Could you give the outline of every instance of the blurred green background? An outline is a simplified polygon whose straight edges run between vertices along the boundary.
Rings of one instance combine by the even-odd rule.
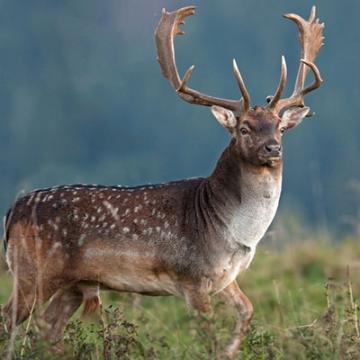
[[[222,97],[237,98],[239,94],[231,69],[231,60],[235,56],[255,103],[263,105],[266,96],[273,93],[279,80],[281,54],[286,56],[289,73],[287,92],[291,92],[298,65],[299,51],[296,27],[280,15],[287,12],[295,12],[307,17],[313,0],[284,1],[244,0],[209,1],[119,0],[25,1],[3,0],[0,4],[0,170],[0,209],[3,214],[16,196],[33,188],[68,183],[135,184],[166,181],[195,176],[205,176],[210,173],[220,153],[229,141],[229,136],[215,121],[207,108],[189,105],[179,99],[161,74],[156,58],[153,34],[163,6],[170,10],[193,3],[198,7],[196,16],[188,20],[185,26],[186,36],[178,39],[176,45],[178,62],[181,73],[191,64],[197,64],[190,85],[206,93]],[[317,62],[325,81],[322,88],[308,96],[307,102],[317,114],[286,136],[284,186],[279,215],[297,214],[301,221],[324,230],[344,233],[353,231],[359,217],[360,188],[359,141],[360,130],[358,88],[360,80],[359,61],[360,52],[359,1],[351,0],[345,2],[320,0],[316,2],[320,19],[326,22],[325,43]]]

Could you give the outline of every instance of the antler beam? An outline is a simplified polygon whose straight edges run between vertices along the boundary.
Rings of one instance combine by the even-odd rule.
[[[155,38],[159,63],[164,75],[170,82],[173,87],[181,98],[189,103],[207,106],[218,105],[233,111],[239,114],[247,111],[250,106],[250,97],[235,61],[233,63],[233,70],[242,95],[241,100],[232,100],[219,98],[207,95],[193,89],[187,86],[189,80],[194,69],[194,64],[189,68],[181,80],[177,68],[175,57],[174,39],[176,35],[181,35],[185,33],[180,29],[180,25],[184,24],[184,18],[195,14],[195,6],[188,6],[173,12],[168,12],[163,8],[162,16],[155,32]]]

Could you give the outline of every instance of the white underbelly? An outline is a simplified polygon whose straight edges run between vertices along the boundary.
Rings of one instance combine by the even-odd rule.
[[[154,276],[148,277],[148,278],[135,275],[135,276],[128,274],[114,274],[108,275],[101,279],[101,282],[110,288],[119,291],[132,292],[144,294],[161,295],[180,295],[175,283],[168,277],[163,277],[160,279]]]

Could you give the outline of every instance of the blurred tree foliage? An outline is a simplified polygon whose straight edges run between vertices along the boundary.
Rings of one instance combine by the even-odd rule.
[[[239,93],[231,71],[231,58],[236,57],[255,103],[262,104],[266,96],[275,90],[279,78],[281,53],[286,55],[290,76],[287,91],[291,91],[298,65],[299,55],[296,27],[280,17],[283,12],[296,12],[306,17],[314,1],[302,0],[291,1],[241,0],[212,1],[128,0],[25,1],[3,0],[0,4],[0,162],[1,176],[0,209],[2,213],[21,192],[37,187],[76,182],[109,184],[118,183],[134,184],[164,181],[185,177],[209,174],[218,156],[228,141],[228,135],[213,120],[208,109],[189,105],[179,100],[162,76],[156,60],[153,32],[163,7],[170,9],[191,4],[198,5],[197,15],[186,23],[186,36],[177,40],[177,53],[181,72],[194,63],[196,67],[191,83],[193,87],[218,96],[237,98]],[[325,82],[322,88],[309,96],[308,102],[317,114],[287,136],[282,209],[296,209],[309,221],[328,227],[344,229],[343,216],[351,216],[357,205],[348,184],[359,178],[360,129],[358,91],[359,82],[360,28],[357,21],[360,10],[360,2],[353,0],[342,2],[319,0],[317,4],[320,18],[326,22],[326,44],[317,60]]]

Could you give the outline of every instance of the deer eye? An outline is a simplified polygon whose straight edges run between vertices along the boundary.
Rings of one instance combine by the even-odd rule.
[[[244,127],[243,127],[239,129],[241,130],[240,131],[241,135],[245,135],[249,134],[250,131],[248,131],[250,130]]]
[[[286,129],[285,127],[281,127],[280,130],[281,133],[284,133]]]

